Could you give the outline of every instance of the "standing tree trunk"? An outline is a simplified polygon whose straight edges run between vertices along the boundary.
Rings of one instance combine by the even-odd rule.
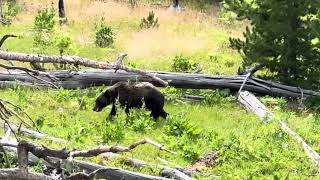
[[[0,0],[0,19],[2,23],[2,19],[4,18],[3,9],[3,0]]]
[[[180,0],[173,0],[173,7],[176,8],[180,5]]]
[[[67,22],[66,16],[65,13],[64,2],[63,0],[59,0],[58,6],[59,12],[59,16],[60,20],[59,21],[60,25],[61,25]]]

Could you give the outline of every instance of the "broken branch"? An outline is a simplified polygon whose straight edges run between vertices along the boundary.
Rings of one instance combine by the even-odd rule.
[[[139,74],[143,76],[146,76],[154,80],[164,86],[168,86],[168,83],[159,78],[154,75],[151,75],[145,71],[133,68],[129,68],[124,66],[120,63],[122,63],[121,57],[123,59],[126,55],[122,53],[118,59],[118,60],[121,59],[116,64],[112,64],[104,62],[99,62],[77,56],[63,56],[51,55],[53,56],[43,55],[31,54],[19,53],[11,52],[0,50],[0,59],[7,60],[11,60],[23,62],[28,62],[33,63],[31,62],[44,63],[51,63],[70,64],[79,65],[100,69],[113,69],[117,70],[120,69],[129,72],[131,72]]]

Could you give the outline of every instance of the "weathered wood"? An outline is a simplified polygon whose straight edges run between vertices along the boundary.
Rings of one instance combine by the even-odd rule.
[[[245,107],[250,111],[254,112],[258,117],[264,121],[267,120],[271,121],[274,116],[273,113],[268,110],[266,106],[264,106],[252,93],[245,91],[240,92],[240,93],[238,97],[238,101]],[[317,152],[312,149],[312,147],[305,142],[302,137],[301,137],[295,132],[291,129],[289,127],[284,121],[279,121],[279,125],[282,130],[287,133],[303,146],[304,151],[305,151],[309,158],[315,165],[318,169],[319,172],[320,170],[320,156]]]
[[[141,180],[139,179],[146,180],[169,180],[169,179],[162,177],[148,175],[125,170],[121,169],[122,168],[108,167],[104,166],[79,160],[75,160],[61,159],[52,157],[48,157],[52,162],[59,161],[61,161],[63,165],[84,171],[85,171],[89,174],[95,172],[93,171],[101,170],[93,176],[98,179],[102,179],[123,180],[123,179],[130,180]],[[17,155],[17,147],[18,145],[16,141],[12,140],[13,141],[1,142],[2,145],[5,145],[5,149],[9,151],[15,155]],[[38,162],[39,158],[35,156],[31,153],[29,153],[28,158],[29,162],[34,163]],[[5,168],[3,172],[4,172],[2,177],[6,177],[6,170]],[[51,165],[45,162],[46,166],[50,166]],[[1,170],[0,173],[0,179],[2,179],[1,176]],[[14,179],[16,178],[12,178],[10,179]]]
[[[61,71],[47,72],[51,76],[55,77],[60,80],[56,82],[58,86],[68,89],[86,88],[94,86],[111,85],[119,81],[127,81],[127,80],[140,82],[145,81],[150,82],[157,86],[163,86],[156,81],[145,76],[139,75],[135,73],[119,70],[116,72],[113,70],[84,70],[82,71]],[[149,74],[156,74],[158,78],[168,82],[171,87],[179,88],[198,89],[223,89],[227,88],[233,91],[238,91],[244,81],[245,75],[233,76],[216,76],[204,74],[178,73],[170,72],[146,71]],[[296,87],[287,86],[255,78],[249,78],[243,88],[245,90],[253,92],[261,95],[265,95],[298,98],[302,97],[315,96],[320,96],[320,92],[307,90]],[[0,82],[7,82],[20,81],[24,83],[34,83],[40,85],[44,85],[44,83],[30,76],[26,73],[21,71],[10,71],[10,75],[7,71],[0,72]]]
[[[318,153],[312,149],[312,147],[307,144],[303,139],[302,137],[301,137],[295,132],[289,128],[287,124],[283,121],[280,121],[280,128],[284,131],[286,132],[298,142],[303,146],[303,148],[309,157],[315,164],[318,168],[319,171],[320,169],[320,157]]]
[[[0,59],[6,60],[8,61],[12,60],[13,61],[25,62],[36,63],[51,63],[68,64],[79,65],[98,69],[102,69],[106,70],[107,69],[122,70],[133,73],[142,75],[143,76],[152,79],[160,84],[165,87],[167,87],[168,83],[157,77],[156,74],[150,74],[146,71],[134,68],[130,68],[123,65],[123,61],[127,54],[123,53],[120,54],[115,63],[108,63],[99,61],[95,61],[90,59],[77,56],[63,56],[51,55],[29,54],[13,52],[6,51],[0,50]]]
[[[43,174],[30,172],[26,175],[25,175],[17,168],[13,168],[9,169],[0,169],[0,179],[3,180],[55,180],[55,179],[50,177]]]
[[[170,178],[172,178],[180,180],[193,180],[193,178],[187,175],[181,171],[168,167],[160,165],[159,165],[154,166],[162,171],[161,172],[162,176]],[[114,153],[103,153],[105,154],[101,154],[101,156],[108,159],[113,158],[122,158],[125,163],[130,165],[130,166],[138,168],[151,166],[149,164],[144,161],[137,159],[122,157],[121,155]]]
[[[251,111],[255,113],[259,118],[265,120],[269,120],[270,118],[268,117],[272,116],[272,115],[271,111],[270,113],[266,106],[262,103],[251,93],[247,91],[241,91],[238,97],[238,101],[249,111]]]
[[[80,170],[84,170],[90,173],[100,169],[104,170],[103,171],[95,175],[95,178],[100,179],[98,178],[117,180],[124,180],[122,179],[131,180],[169,180],[169,179],[162,177],[153,176],[149,175],[142,174],[129,171],[118,168],[107,167],[95,164],[82,161],[73,160],[72,163],[75,167],[76,166],[80,168]]]

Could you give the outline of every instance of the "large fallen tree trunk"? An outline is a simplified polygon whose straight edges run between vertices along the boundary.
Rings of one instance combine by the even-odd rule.
[[[122,52],[114,63],[110,63],[98,61],[96,61],[89,59],[77,56],[64,56],[50,55],[30,54],[11,52],[0,50],[0,59],[2,59],[8,61],[12,60],[13,61],[25,62],[36,63],[51,63],[68,64],[79,65],[98,69],[102,69],[107,70],[105,69],[123,70],[127,72],[136,73],[154,80],[163,86],[166,87],[168,86],[168,83],[159,78],[154,74],[150,74],[143,70],[128,67],[123,65],[124,58],[128,55]],[[21,69],[21,67],[17,68]],[[15,67],[10,67],[13,68]]]
[[[86,88],[88,87],[106,85],[111,85],[119,81],[147,81],[152,83],[157,86],[162,86],[160,83],[148,77],[134,73],[120,70],[116,72],[113,70],[86,70],[82,71],[61,71],[47,72],[51,76],[55,76],[58,80],[56,84],[66,89]],[[168,72],[146,71],[149,74],[156,74],[157,77],[168,82],[171,87],[179,88],[200,89],[222,89],[227,88],[236,91],[240,88],[246,76],[245,75],[229,76],[200,74],[180,73]],[[282,85],[281,84],[263,80],[256,78],[249,78],[243,88],[243,90],[247,90],[261,95],[265,95],[297,98],[301,97],[316,96],[320,96],[320,92],[312,91],[290,86]],[[3,82],[7,82],[20,81],[24,83],[34,83],[40,86],[46,84],[30,76],[26,72],[20,71],[10,71],[10,73],[4,71],[0,73],[0,84]]]

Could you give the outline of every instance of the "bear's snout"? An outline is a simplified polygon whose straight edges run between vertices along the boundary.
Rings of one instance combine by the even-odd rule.
[[[95,106],[93,109],[93,111],[98,112],[99,112],[103,109]]]

